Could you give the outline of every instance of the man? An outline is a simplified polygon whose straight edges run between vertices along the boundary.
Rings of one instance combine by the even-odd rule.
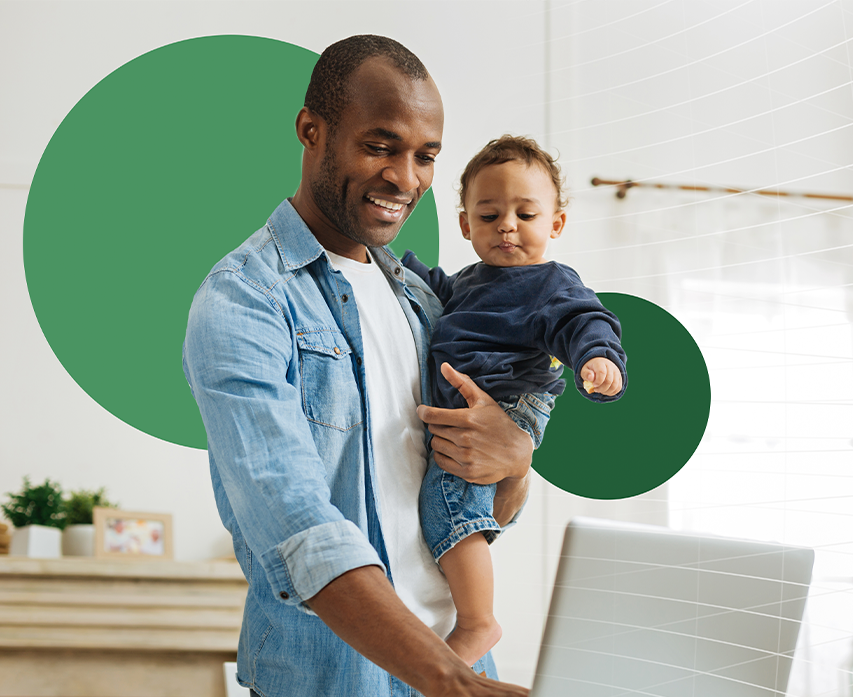
[[[448,590],[421,537],[415,501],[427,457],[422,420],[428,424],[438,464],[472,482],[499,482],[494,515],[502,526],[511,523],[526,498],[532,439],[464,375],[449,374],[472,408],[446,411],[418,405],[430,395],[426,364],[430,329],[442,308],[424,283],[406,271],[386,247],[432,182],[434,161],[441,147],[443,109],[437,87],[418,59],[401,45],[385,37],[357,36],[330,46],[319,59],[295,126],[304,149],[301,182],[295,195],[277,208],[264,227],[214,267],[193,301],[184,349],[184,368],[206,426],[215,500],[249,584],[238,654],[238,678],[262,696],[523,695],[528,691],[479,676],[496,674],[489,654],[470,669],[442,641],[454,622]]]

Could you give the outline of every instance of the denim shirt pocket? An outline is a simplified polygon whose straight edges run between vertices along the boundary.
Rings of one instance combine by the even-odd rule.
[[[299,353],[299,363],[303,409],[309,422],[342,431],[349,430],[362,422],[361,400],[353,376],[352,351],[344,335],[337,328],[314,327],[296,329],[296,340]]]

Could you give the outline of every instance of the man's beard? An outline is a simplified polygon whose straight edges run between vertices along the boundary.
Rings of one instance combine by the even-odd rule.
[[[337,162],[331,147],[327,146],[320,164],[318,177],[311,183],[311,191],[315,202],[320,210],[342,235],[360,244],[371,247],[383,246],[389,243],[396,237],[401,225],[378,226],[379,232],[372,232],[360,224],[359,217],[358,203],[347,200],[349,182],[340,180]]]

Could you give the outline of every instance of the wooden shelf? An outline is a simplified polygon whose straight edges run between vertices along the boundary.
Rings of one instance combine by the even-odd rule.
[[[222,662],[235,659],[247,584],[236,561],[189,562],[72,558],[46,560],[3,556],[0,560],[0,668],[5,678],[0,682],[0,697],[108,697],[143,697],[172,694],[225,696]]]
[[[111,558],[107,559],[98,559],[91,557],[68,557],[57,559],[39,559],[2,555],[0,559],[0,575],[50,577],[48,576],[135,578],[212,581],[217,580],[231,580],[245,583],[242,572],[236,561],[203,561],[199,562],[151,561],[134,559],[124,560]]]

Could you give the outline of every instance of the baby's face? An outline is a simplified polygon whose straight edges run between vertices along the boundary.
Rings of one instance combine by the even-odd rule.
[[[465,210],[460,213],[460,225],[464,237],[470,240],[478,256],[488,265],[501,267],[530,265],[544,263],[548,241],[559,236],[565,222],[565,212],[556,208],[557,192],[549,174],[541,167],[534,165],[530,167],[520,161],[512,161],[497,165],[490,165],[481,170],[469,184],[465,202]]]

